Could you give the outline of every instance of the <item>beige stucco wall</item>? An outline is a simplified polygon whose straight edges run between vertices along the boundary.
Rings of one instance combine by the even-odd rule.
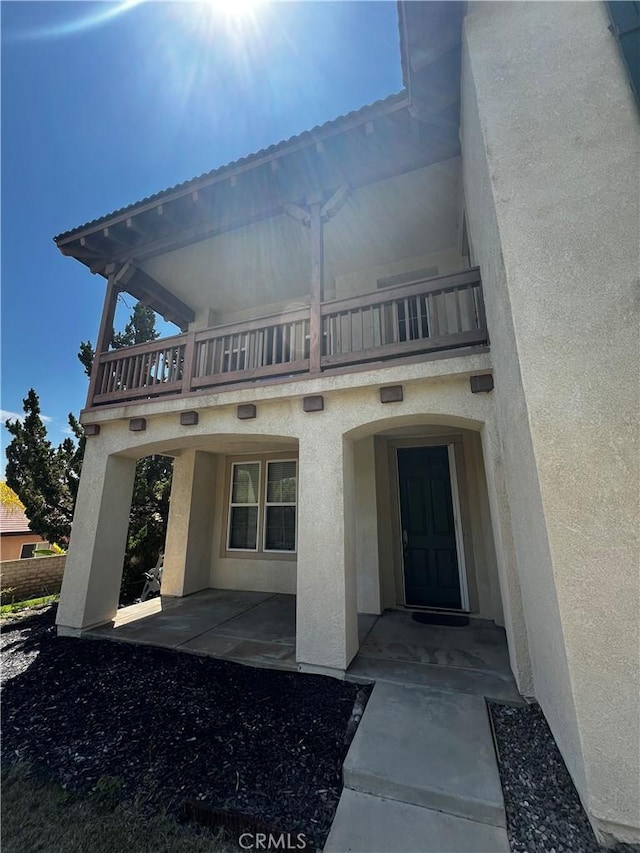
[[[89,438],[87,458],[95,460],[96,474],[111,470],[108,460],[129,462],[155,451],[175,456],[176,471],[190,471],[192,453],[214,459],[213,529],[210,583],[290,592],[294,576],[298,613],[297,657],[301,667],[315,671],[343,672],[357,650],[356,618],[359,605],[376,613],[376,585],[370,557],[383,540],[374,520],[385,500],[384,491],[368,489],[379,474],[378,434],[397,427],[482,432],[496,433],[493,395],[470,393],[469,374],[490,368],[489,354],[483,353],[373,369],[352,374],[336,375],[196,396],[189,400],[190,408],[198,404],[199,424],[181,427],[178,414],[187,405],[181,400],[162,400],[96,412],[87,417],[101,425],[100,435]],[[224,456],[295,450],[299,453],[298,560],[279,567],[261,560],[253,561],[220,557],[221,515],[215,508],[220,494]],[[92,577],[79,577],[83,543],[97,554],[93,564],[97,572],[107,528],[91,529],[98,543],[85,542],[74,526],[70,555],[75,574],[71,574],[58,624],[69,634],[87,625],[97,612]],[[401,382],[406,392],[401,403],[381,404],[379,386]],[[321,392],[325,400],[324,412],[304,413],[302,396]],[[114,487],[107,475],[102,496],[98,482],[90,512],[103,505]],[[238,420],[235,405],[250,401],[257,405],[256,419]],[[106,622],[116,610],[117,594],[110,603],[103,596],[99,608]],[[146,416],[145,432],[129,432],[128,416]],[[101,564],[114,585],[120,570],[115,559]],[[513,662],[520,684],[527,681],[527,662],[523,659]],[[186,503],[193,503],[197,490],[186,480],[180,488]],[[492,455],[486,461],[492,470],[499,464],[497,441],[488,443]],[[519,612],[509,599],[515,587],[506,585],[505,612]],[[383,602],[389,599],[388,577],[380,573]],[[509,632],[521,630],[517,619],[505,623]],[[211,495],[211,486],[198,486],[203,499]],[[513,572],[513,565],[503,559],[506,574]],[[501,529],[503,518],[492,518],[492,523]],[[188,533],[183,530],[178,538],[188,543]],[[364,498],[358,494],[364,484],[369,492]],[[505,496],[495,498],[494,505],[501,506]]]
[[[465,23],[462,107],[464,183],[471,242],[482,273],[496,384],[495,396],[503,463],[502,473],[507,490],[532,661],[534,689],[597,832],[640,841],[640,676],[638,514],[638,321],[637,306],[639,187],[638,115],[603,3],[473,3]]]
[[[358,612],[378,614],[382,613],[381,598],[381,580],[380,573],[382,569],[379,558],[378,531],[378,505],[380,498],[376,480],[376,470],[374,436],[370,436],[354,443],[355,511],[355,548]]]
[[[213,454],[193,449],[183,451],[174,461],[169,513],[165,546],[161,594],[169,596],[183,596],[209,587],[211,558],[211,532],[216,506],[214,499],[216,480],[215,458]]]

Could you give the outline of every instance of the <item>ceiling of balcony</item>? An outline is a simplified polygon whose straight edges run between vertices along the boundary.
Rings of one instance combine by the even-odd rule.
[[[294,304],[308,299],[310,291],[311,265],[309,229],[285,213],[146,260],[140,265],[144,271],[196,311],[211,309],[220,315],[234,314],[248,308],[284,303]],[[370,184],[355,191],[325,226],[325,287],[331,291],[333,279],[355,272],[441,251],[456,243],[460,208],[459,157]]]

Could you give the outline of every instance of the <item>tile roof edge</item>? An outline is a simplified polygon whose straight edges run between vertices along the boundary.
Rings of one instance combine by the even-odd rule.
[[[245,165],[281,150],[285,151],[287,147],[308,137],[311,143],[314,136],[346,121],[361,117],[365,121],[368,114],[376,111],[383,107],[389,107],[402,104],[408,97],[406,88],[395,93],[306,130],[257,151],[157,192],[137,201],[124,206],[92,220],[61,233],[53,237],[54,242],[59,243],[84,231],[100,225],[116,217],[132,211],[141,206],[158,201],[173,193],[180,193],[199,183],[203,183]]]

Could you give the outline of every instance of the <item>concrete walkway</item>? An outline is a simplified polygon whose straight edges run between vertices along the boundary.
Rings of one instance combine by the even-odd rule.
[[[377,681],[343,766],[344,788],[324,853],[461,853],[509,853],[504,804],[486,703],[483,697],[464,692]]]
[[[420,624],[406,611],[390,611],[380,616],[359,614],[360,649],[346,675],[349,680],[376,684],[343,766],[344,788],[324,853],[509,853],[503,801],[485,697],[515,701],[520,699],[510,671],[504,632],[490,623],[472,619],[466,628]],[[181,599],[156,599],[119,610],[114,623],[86,632],[85,636],[160,646],[262,667],[295,670],[295,596],[224,590],[207,590]]]
[[[515,701],[521,700],[510,672],[504,632],[489,623],[472,619],[468,627],[456,628],[420,625],[405,611],[388,612],[373,625],[347,675],[350,679],[377,682],[343,766],[344,788],[324,853],[509,853],[501,785],[485,697]]]

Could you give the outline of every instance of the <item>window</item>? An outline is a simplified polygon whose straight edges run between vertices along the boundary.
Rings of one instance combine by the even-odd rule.
[[[30,558],[34,556],[34,549],[42,550],[43,549],[47,549],[50,547],[48,542],[38,542],[32,543],[23,544],[21,548],[20,559],[26,559]]]
[[[297,489],[296,462],[292,460],[267,462],[267,481],[265,507],[265,521],[264,550],[269,551],[295,551],[296,527],[296,497]]]
[[[248,462],[246,463],[233,463],[232,471],[231,496],[230,503],[228,549],[257,551],[258,537],[259,495],[261,462]]]
[[[227,542],[226,551],[241,551],[259,553],[294,553],[296,548],[297,482],[297,461],[290,459],[265,459],[232,462],[229,477],[230,485]]]

